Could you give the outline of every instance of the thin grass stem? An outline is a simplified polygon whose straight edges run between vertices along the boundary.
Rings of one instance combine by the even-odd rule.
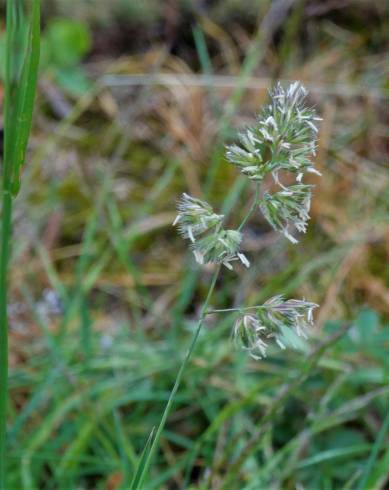
[[[206,317],[209,313],[208,308],[215,286],[221,270],[221,264],[219,264],[212,278],[210,287],[208,291],[207,296],[203,304],[199,320],[189,348],[177,374],[175,382],[161,419],[147,456],[142,463],[142,468],[139,467],[135,474],[131,489],[136,490],[141,488],[153,459],[155,453],[158,447],[159,441],[171,409],[176,394],[180,385],[183,374],[192,354],[196,344]],[[252,205],[243,219],[238,229],[241,230],[247,222],[256,208],[258,201],[260,189],[259,183],[257,183],[254,197]],[[219,310],[222,311],[236,311],[234,310]],[[141,477],[138,476],[141,469]]]
[[[241,231],[254,212],[258,204],[260,190],[260,186],[258,182],[255,189],[255,193],[252,204],[248,212],[243,219],[238,228],[238,231]]]
[[[10,168],[12,156],[12,144],[14,129],[14,124],[11,105],[12,95],[12,49],[16,28],[13,7],[10,0],[8,0],[6,16],[6,39],[7,47],[5,63],[5,86],[4,109],[4,151],[2,181],[2,204],[0,250],[0,489],[5,488],[6,468],[6,438],[7,416],[8,374],[8,334],[7,305],[8,293],[7,288],[9,252],[9,244],[11,231],[12,199],[10,188]]]
[[[13,199],[19,192],[21,169],[24,163],[26,150],[32,121],[32,115],[38,75],[40,39],[40,0],[33,0],[28,21],[24,14],[24,0],[7,0],[6,7],[6,45],[5,68],[4,101],[4,154],[1,181],[1,196],[2,206],[0,248],[0,489],[6,488],[6,435],[7,413],[8,377],[8,320],[7,316],[9,251],[12,232],[12,209]]]
[[[142,485],[147,475],[148,470],[152,462],[155,453],[158,448],[160,438],[174,401],[174,399],[180,385],[183,374],[193,352],[205,320],[207,310],[222,266],[219,264],[213,275],[210,287],[208,291],[207,296],[203,305],[199,320],[194,334],[187,352],[177,374],[176,379],[165,408],[152,443],[146,460],[144,463],[142,474],[138,483],[132,485],[132,490],[143,488]]]
[[[7,310],[7,284],[9,253],[9,243],[11,232],[12,198],[10,192],[3,188],[2,205],[2,226],[0,258],[0,489],[5,488],[6,460],[6,432],[7,410],[8,372],[8,333]]]

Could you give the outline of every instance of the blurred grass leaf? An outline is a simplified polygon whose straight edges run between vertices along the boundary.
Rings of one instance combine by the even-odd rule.
[[[45,31],[45,37],[49,45],[51,62],[57,66],[66,67],[73,67],[81,62],[82,58],[89,52],[92,42],[90,31],[86,25],[80,22],[63,18],[58,18],[50,21]]]
[[[80,67],[76,66],[71,69],[72,70],[67,69],[57,68],[54,70],[55,78],[58,84],[63,88],[73,95],[81,95],[87,92],[90,87],[90,83],[88,79],[84,70]]]
[[[90,84],[86,72],[81,65],[83,58],[90,52],[92,45],[92,36],[89,27],[84,23],[73,20],[62,18],[57,18],[50,20],[41,38],[41,42],[40,69],[44,72],[49,72],[60,87],[71,95],[76,96],[82,95],[89,90]],[[20,65],[23,60],[23,54],[25,50],[20,46],[15,52],[13,63],[16,67]],[[5,59],[5,35],[0,35],[0,59]],[[23,41],[24,36],[22,31],[27,29],[27,22],[22,22],[19,27],[18,42]],[[3,63],[0,63],[0,77],[3,81],[5,76]]]
[[[131,486],[131,490],[137,490],[142,488],[142,483],[145,476],[144,472],[147,460],[148,459],[151,447],[151,444],[153,440],[155,430],[155,426],[151,432],[147,440],[143,450],[140,457],[137,468],[132,481]]]
[[[28,24],[22,10],[19,16],[13,15],[14,30],[9,35],[9,50],[7,50],[7,61],[8,70],[6,83],[7,89],[7,98],[4,109],[5,117],[5,126],[7,130],[7,135],[5,143],[4,187],[9,187],[14,196],[18,193],[20,186],[20,171],[24,163],[28,140],[31,128],[34,102],[37,84],[40,46],[40,5],[38,1],[33,1],[30,18]]]

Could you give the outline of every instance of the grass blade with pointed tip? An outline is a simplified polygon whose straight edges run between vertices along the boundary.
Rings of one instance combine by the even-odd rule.
[[[30,26],[27,47],[16,96],[16,117],[17,131],[15,131],[15,151],[14,160],[12,163],[11,188],[12,193],[15,197],[20,188],[20,170],[24,163],[28,140],[31,128],[34,102],[38,77],[39,59],[40,33],[40,5],[39,0],[34,0],[32,7]]]
[[[367,461],[363,476],[360,481],[357,487],[358,490],[362,490],[368,488],[368,481],[371,473],[374,468],[378,454],[384,442],[386,434],[389,428],[389,412],[388,412],[372,448],[368,461]]]
[[[19,181],[20,168],[24,162],[29,135],[31,127],[33,107],[37,82],[40,46],[40,0],[32,0],[31,14],[27,23],[24,14],[24,0],[7,0],[6,27],[6,41],[4,103],[4,152],[2,178],[2,204],[0,250],[0,488],[6,488],[6,431],[7,409],[8,371],[8,321],[7,317],[9,245],[12,232],[12,201],[20,186]]]
[[[144,471],[146,463],[148,459],[155,430],[154,426],[146,442],[145,446],[143,450],[138,464],[137,469],[131,484],[131,490],[136,490],[141,487],[142,482],[144,478]]]

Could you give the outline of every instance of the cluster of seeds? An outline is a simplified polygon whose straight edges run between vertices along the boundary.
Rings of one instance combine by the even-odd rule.
[[[277,295],[264,303],[263,305],[245,309],[251,313],[245,313],[241,314],[235,323],[233,334],[235,340],[239,346],[248,351],[253,358],[258,359],[266,357],[266,350],[268,346],[268,342],[273,339],[282,349],[286,349],[283,340],[283,328],[290,328],[300,337],[307,338],[307,329],[313,325],[313,311],[318,305],[314,303],[303,300],[285,300],[282,295]]]
[[[316,154],[317,128],[315,123],[321,119],[316,116],[314,109],[306,106],[305,101],[308,92],[300,83],[296,82],[285,89],[279,84],[270,92],[270,103],[264,107],[259,116],[256,125],[247,129],[240,135],[239,144],[235,144],[228,147],[226,155],[227,159],[251,179],[261,183],[265,176],[270,174],[273,178],[275,183],[280,186],[280,190],[272,193],[263,191],[263,197],[257,202],[265,218],[273,228],[283,233],[291,242],[296,243],[296,239],[291,233],[290,229],[294,227],[298,232],[305,232],[309,218],[309,214],[312,186],[301,184],[305,172],[320,174],[314,167],[311,158]],[[297,183],[286,188],[280,181],[280,171],[295,175]]]
[[[282,232],[292,243],[298,243],[297,239],[288,232],[291,224],[295,227],[298,232],[305,232],[307,228],[307,223],[309,219],[309,214],[311,199],[311,193],[312,185],[299,183],[285,188],[284,186],[278,191],[272,194],[265,192],[263,197],[258,204],[263,215],[275,230]]]
[[[236,230],[226,230],[222,227],[223,215],[215,214],[212,207],[208,203],[192,197],[184,193],[181,198],[178,204],[178,214],[173,225],[178,225],[178,230],[183,237],[191,241],[191,246],[196,260],[199,264],[214,263],[221,263],[231,270],[232,268],[231,262],[239,260],[248,268],[250,264],[244,254],[239,251],[242,238],[242,234]]]
[[[226,153],[226,158],[251,180],[256,182],[258,192],[251,212],[258,209],[271,226],[293,243],[298,242],[291,232],[305,232],[307,228],[313,186],[303,183],[303,178],[306,173],[321,174],[315,169],[311,159],[316,153],[317,131],[316,122],[321,119],[317,117],[314,109],[305,105],[307,91],[299,82],[295,82],[285,89],[278,83],[270,93],[270,102],[262,109],[254,126],[247,129],[239,135],[239,142],[228,147]],[[200,264],[222,264],[232,270],[232,262],[239,261],[248,268],[251,264],[240,249],[243,236],[240,228],[247,222],[246,218],[238,230],[223,229],[223,215],[216,214],[211,206],[205,201],[183,194],[178,204],[178,214],[174,223],[183,237],[189,240],[196,260]],[[282,329],[291,329],[299,336],[305,337],[308,329],[313,323],[313,311],[318,305],[302,300],[285,300],[282,295],[278,295],[259,306],[238,309],[241,313],[234,327],[234,337],[238,344],[250,353],[255,359],[265,357],[269,341],[273,339],[281,348],[285,348],[282,339]],[[281,173],[293,175],[295,182],[287,187],[280,181]],[[264,184],[264,178],[269,175],[278,189],[270,191]]]

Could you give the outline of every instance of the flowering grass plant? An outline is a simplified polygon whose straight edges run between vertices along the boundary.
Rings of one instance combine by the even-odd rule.
[[[260,211],[269,224],[293,243],[297,243],[294,233],[306,232],[313,186],[302,183],[306,173],[318,173],[311,159],[315,155],[317,135],[316,123],[319,119],[314,110],[306,105],[307,90],[298,82],[294,82],[285,89],[279,82],[269,94],[270,101],[259,114],[256,124],[242,132],[239,137],[239,143],[227,147],[226,158],[256,185],[252,206],[237,229],[224,229],[223,224],[223,215],[217,214],[209,203],[184,193],[178,203],[178,214],[174,223],[182,237],[189,240],[191,249],[198,264],[216,264],[211,283],[192,341],[177,375],[176,380],[155,435],[151,433],[133,480],[132,488],[137,489],[142,487],[186,366],[191,356],[209,308],[209,303],[222,267],[232,270],[235,263],[239,262],[248,268],[251,264],[241,249],[244,226],[255,212]],[[306,337],[309,328],[313,323],[313,311],[318,305],[304,300],[286,299],[278,294],[261,305],[212,311],[213,313],[234,311],[239,313],[233,331],[234,341],[256,359],[265,358],[269,342],[274,341],[282,349],[286,348],[283,339],[283,329],[290,329],[299,336]],[[292,174],[297,182],[288,186],[280,182],[283,174]],[[265,178],[270,175],[278,190],[272,191],[264,185]]]

